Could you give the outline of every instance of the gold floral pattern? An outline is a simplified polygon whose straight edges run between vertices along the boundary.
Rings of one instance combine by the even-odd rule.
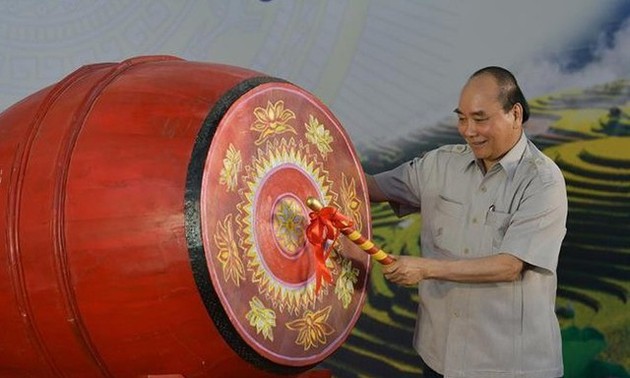
[[[361,186],[363,178],[353,172],[358,158],[345,144],[345,134],[317,101],[313,105],[285,94],[300,94],[300,90],[284,84],[278,87],[260,86],[239,99],[225,116],[225,122],[213,132],[214,143],[207,152],[204,171],[199,206],[201,219],[200,234],[203,244],[203,257],[218,298],[244,341],[256,347],[256,351],[266,358],[284,355],[283,360],[314,363],[316,358],[328,355],[333,347],[343,342],[360,312],[360,306],[366,297],[360,291],[365,288],[369,258],[364,252],[357,251],[354,243],[341,235],[334,242],[328,241],[325,261],[317,260],[318,246],[309,243],[306,230],[311,218],[307,201],[309,197],[317,198],[322,204],[337,208],[357,225],[357,221],[367,227],[369,220],[364,212],[370,205]],[[318,287],[317,282],[319,265],[324,263],[332,278]],[[231,126],[244,120],[244,128]]]
[[[296,118],[295,113],[288,109],[284,109],[284,100],[280,100],[272,104],[269,100],[266,108],[258,107],[254,108],[254,113],[256,120],[251,126],[251,130],[259,132],[260,134],[255,142],[256,145],[260,145],[270,136],[276,134],[282,134],[288,132],[298,135],[294,128],[287,123],[290,120]]]
[[[276,325],[276,315],[273,310],[265,307],[261,300],[256,297],[254,297],[249,301],[250,307],[250,311],[246,314],[246,318],[251,326],[256,328],[257,335],[262,333],[264,338],[273,341],[273,330]]]
[[[347,309],[352,300],[353,295],[355,290],[354,285],[358,282],[359,269],[353,267],[351,259],[341,258],[341,272],[336,282],[334,291],[338,298],[342,303],[343,307]]]
[[[240,172],[242,165],[242,160],[240,151],[237,150],[231,142],[226,152],[226,156],[223,160],[223,166],[220,172],[219,177],[219,184],[227,186],[227,191],[235,191],[237,187],[238,183],[238,173]]]
[[[248,272],[251,272],[251,282],[257,285],[260,295],[271,304],[271,307],[281,312],[287,311],[292,314],[299,314],[302,310],[314,306],[318,297],[323,298],[327,293],[325,286],[317,295],[315,291],[315,279],[302,286],[289,286],[275,277],[266,267],[254,233],[257,220],[254,208],[255,195],[260,189],[264,178],[278,166],[291,165],[304,172],[312,178],[322,197],[324,203],[334,203],[338,195],[331,190],[332,183],[328,178],[328,173],[321,162],[317,162],[317,155],[310,153],[310,144],[297,143],[292,137],[288,140],[280,138],[270,140],[265,144],[265,148],[258,148],[257,154],[253,156],[251,165],[245,168],[247,173],[243,178],[243,201],[237,207],[240,214],[239,245],[242,249]]]
[[[244,280],[245,276],[245,271],[243,263],[238,253],[238,247],[234,236],[233,227],[232,214],[228,214],[223,222],[218,222],[216,232],[214,236],[215,245],[217,246],[218,250],[217,258],[221,265],[225,282],[231,280],[238,288],[241,280]]]
[[[311,114],[309,114],[309,122],[304,124],[306,128],[307,132],[305,134],[307,140],[311,143],[315,145],[324,158],[326,158],[327,154],[332,151],[331,144],[333,140],[330,131],[325,128],[323,124],[320,123],[318,119]]]
[[[295,343],[304,347],[305,352],[311,348],[316,348],[327,343],[327,337],[336,331],[327,323],[332,307],[327,305],[327,307],[318,311],[314,312],[307,310],[302,318],[286,323],[286,327],[291,330],[298,331],[298,334]]]
[[[353,220],[355,227],[360,232],[362,228],[361,207],[361,201],[357,198],[355,181],[353,177],[348,178],[343,172],[342,174],[342,178],[340,194],[342,202],[340,206],[340,211],[345,215],[349,217]]]
[[[273,216],[273,225],[274,233],[279,243],[283,249],[291,254],[295,253],[305,245],[305,226],[307,222],[302,214],[302,208],[295,198],[288,197],[281,200],[275,208]]]

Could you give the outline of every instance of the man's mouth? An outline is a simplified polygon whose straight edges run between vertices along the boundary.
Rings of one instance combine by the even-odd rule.
[[[484,146],[487,142],[487,140],[482,140],[484,141],[470,141],[468,142],[471,147],[475,148],[479,148]]]

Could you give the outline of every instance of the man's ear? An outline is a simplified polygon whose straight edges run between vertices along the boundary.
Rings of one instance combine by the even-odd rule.
[[[515,103],[517,104],[514,104],[511,110],[515,120],[515,123],[513,127],[515,128],[519,125],[522,125],[523,121],[523,108],[521,104],[519,103]]]

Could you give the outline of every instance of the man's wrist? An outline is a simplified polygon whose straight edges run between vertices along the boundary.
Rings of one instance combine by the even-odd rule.
[[[444,266],[445,261],[442,261],[434,259],[424,258],[420,258],[418,262],[418,270],[419,268],[424,279],[438,279],[443,278],[443,274]]]

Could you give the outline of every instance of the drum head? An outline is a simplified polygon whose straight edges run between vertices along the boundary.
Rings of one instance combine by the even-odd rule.
[[[334,206],[354,221],[355,227],[368,237],[370,228],[369,205],[361,165],[347,135],[331,112],[314,96],[290,83],[259,78],[245,81],[224,96],[210,113],[199,135],[189,171],[187,202],[188,240],[196,281],[209,312],[228,343],[245,358],[257,364],[299,367],[313,365],[323,360],[343,343],[360,315],[364,301],[370,261],[368,255],[342,235],[326,263],[333,278],[333,284],[324,282],[320,291],[316,292],[314,252],[305,235],[310,211],[305,200],[311,195],[326,205]]]

